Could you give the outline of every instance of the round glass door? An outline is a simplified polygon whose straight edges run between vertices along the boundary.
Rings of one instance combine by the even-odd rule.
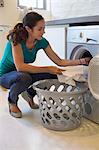
[[[88,57],[92,57],[92,56],[87,47],[82,45],[79,45],[75,47],[72,52],[70,56],[70,59],[74,59],[72,60],[77,59]]]

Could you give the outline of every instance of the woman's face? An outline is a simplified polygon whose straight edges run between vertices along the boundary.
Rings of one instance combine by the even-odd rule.
[[[43,20],[39,20],[41,21],[38,21],[36,26],[31,30],[31,35],[33,39],[41,40],[42,37],[45,32],[45,21]]]

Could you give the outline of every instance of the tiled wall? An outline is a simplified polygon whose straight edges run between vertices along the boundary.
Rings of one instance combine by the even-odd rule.
[[[65,18],[70,18],[75,17],[86,16],[99,15],[99,0],[51,0],[51,11],[54,19]]]

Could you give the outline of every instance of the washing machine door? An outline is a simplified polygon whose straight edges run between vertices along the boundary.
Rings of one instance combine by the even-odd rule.
[[[72,51],[70,57],[70,59],[74,59],[72,60],[86,57],[92,57],[92,56],[89,49],[85,46],[83,45],[79,45],[75,47]]]
[[[88,90],[86,94],[84,95],[84,99],[83,112],[83,116],[92,121],[99,124],[99,101],[96,100],[93,96],[89,90]],[[88,56],[92,57],[92,56],[89,49],[85,46],[83,45],[79,45],[75,47],[72,52],[70,56],[70,59],[74,59],[72,60],[86,57],[90,57]]]

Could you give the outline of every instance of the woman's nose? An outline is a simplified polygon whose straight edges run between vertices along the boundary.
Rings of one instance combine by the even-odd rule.
[[[42,31],[41,34],[43,35],[45,32],[46,31]]]

